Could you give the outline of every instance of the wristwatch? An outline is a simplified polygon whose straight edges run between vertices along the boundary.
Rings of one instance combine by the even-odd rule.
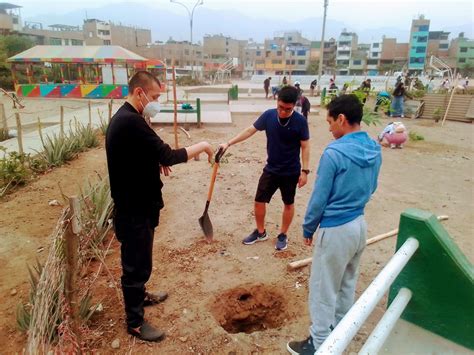
[[[307,175],[309,175],[311,171],[308,169],[302,169],[301,171]]]

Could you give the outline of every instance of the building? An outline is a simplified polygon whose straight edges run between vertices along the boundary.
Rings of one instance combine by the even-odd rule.
[[[302,37],[301,32],[295,31],[289,31],[278,34],[272,39],[266,39],[264,43],[264,47],[262,51],[256,51],[256,62],[255,66],[258,74],[275,75],[303,75],[307,73],[307,68],[310,63],[311,45],[311,41]]]
[[[329,40],[324,42],[323,70],[322,70],[324,74],[334,74],[335,70],[335,64],[337,48],[337,44],[335,38],[330,38]],[[310,49],[310,62],[317,61],[319,65],[321,49],[321,41],[312,41]]]
[[[379,67],[379,73],[384,74],[388,72],[402,71],[407,66],[408,58],[409,47],[409,43],[397,43],[397,38],[386,38],[385,35],[382,39],[382,46],[380,54]]]
[[[68,45],[83,46],[85,43],[83,30],[78,26],[73,26],[61,24],[51,25],[44,29],[42,23],[33,22],[25,22],[21,34],[31,39],[36,45],[55,45],[64,46]]]
[[[21,31],[22,25],[20,6],[8,3],[0,3],[0,34],[4,35]]]
[[[188,41],[176,41],[171,38],[165,43],[155,42],[143,47],[138,48],[137,53],[147,58],[153,58],[162,60],[169,67],[174,66],[177,68],[200,72],[203,70],[203,47],[199,44],[192,44]]]
[[[440,31],[430,31],[428,37],[427,60],[432,56],[434,56],[442,59],[448,57],[449,53],[449,39],[450,32]]]
[[[338,39],[337,45],[336,60],[336,66],[337,74],[342,75],[348,75],[351,63],[350,61],[353,56],[353,52],[357,50],[358,41],[358,37],[356,33],[350,32],[349,33],[345,28],[341,33]],[[354,68],[359,66],[356,64],[351,64]],[[356,59],[357,64],[359,59]]]
[[[227,62],[232,62],[233,70],[232,68],[233,74],[242,75],[244,71],[244,62],[250,54],[246,54],[246,49],[248,42],[247,40],[239,40],[220,34],[218,35],[205,35],[203,39],[204,67],[205,72],[209,74],[217,70]]]
[[[111,25],[110,23],[96,19],[84,19],[83,29],[85,38],[86,45],[112,45]]]
[[[111,43],[128,49],[133,51],[137,48],[146,46],[152,42],[151,30],[137,27],[127,26],[120,24],[116,24],[111,22],[110,27]]]
[[[379,70],[380,62],[382,55],[383,42],[374,42],[370,44],[366,65],[367,74],[370,75],[379,75]]]
[[[458,70],[463,70],[467,68],[471,68],[471,72],[474,65],[474,40],[469,39],[464,37],[464,33],[460,33],[458,37],[452,40],[449,50],[449,57],[453,59],[454,65]]]
[[[430,20],[426,19],[422,15],[417,19],[413,20],[412,23],[410,33],[410,40],[409,55],[408,68],[409,72],[420,72],[424,71],[426,62],[427,52],[428,46],[429,32]]]

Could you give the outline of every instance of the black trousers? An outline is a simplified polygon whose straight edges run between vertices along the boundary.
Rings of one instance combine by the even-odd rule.
[[[121,256],[122,272],[121,282],[125,305],[126,319],[128,327],[136,328],[141,326],[144,321],[144,310],[145,286],[150,277],[152,269],[152,260],[154,231],[158,223],[159,210],[139,215],[133,214],[115,209],[114,225],[116,237],[121,243]]]

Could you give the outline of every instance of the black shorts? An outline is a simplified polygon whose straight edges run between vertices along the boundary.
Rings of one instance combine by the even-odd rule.
[[[281,194],[284,205],[290,205],[294,204],[294,199],[296,191],[296,187],[299,179],[299,175],[285,176],[281,176],[269,173],[264,170],[259,180],[259,181],[255,198],[255,202],[269,203],[276,190],[280,189]]]

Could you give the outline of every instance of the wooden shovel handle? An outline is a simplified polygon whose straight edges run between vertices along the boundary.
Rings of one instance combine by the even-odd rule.
[[[219,165],[217,162],[215,163],[214,163],[210,186],[209,188],[207,201],[211,201],[212,196],[215,182]]]

